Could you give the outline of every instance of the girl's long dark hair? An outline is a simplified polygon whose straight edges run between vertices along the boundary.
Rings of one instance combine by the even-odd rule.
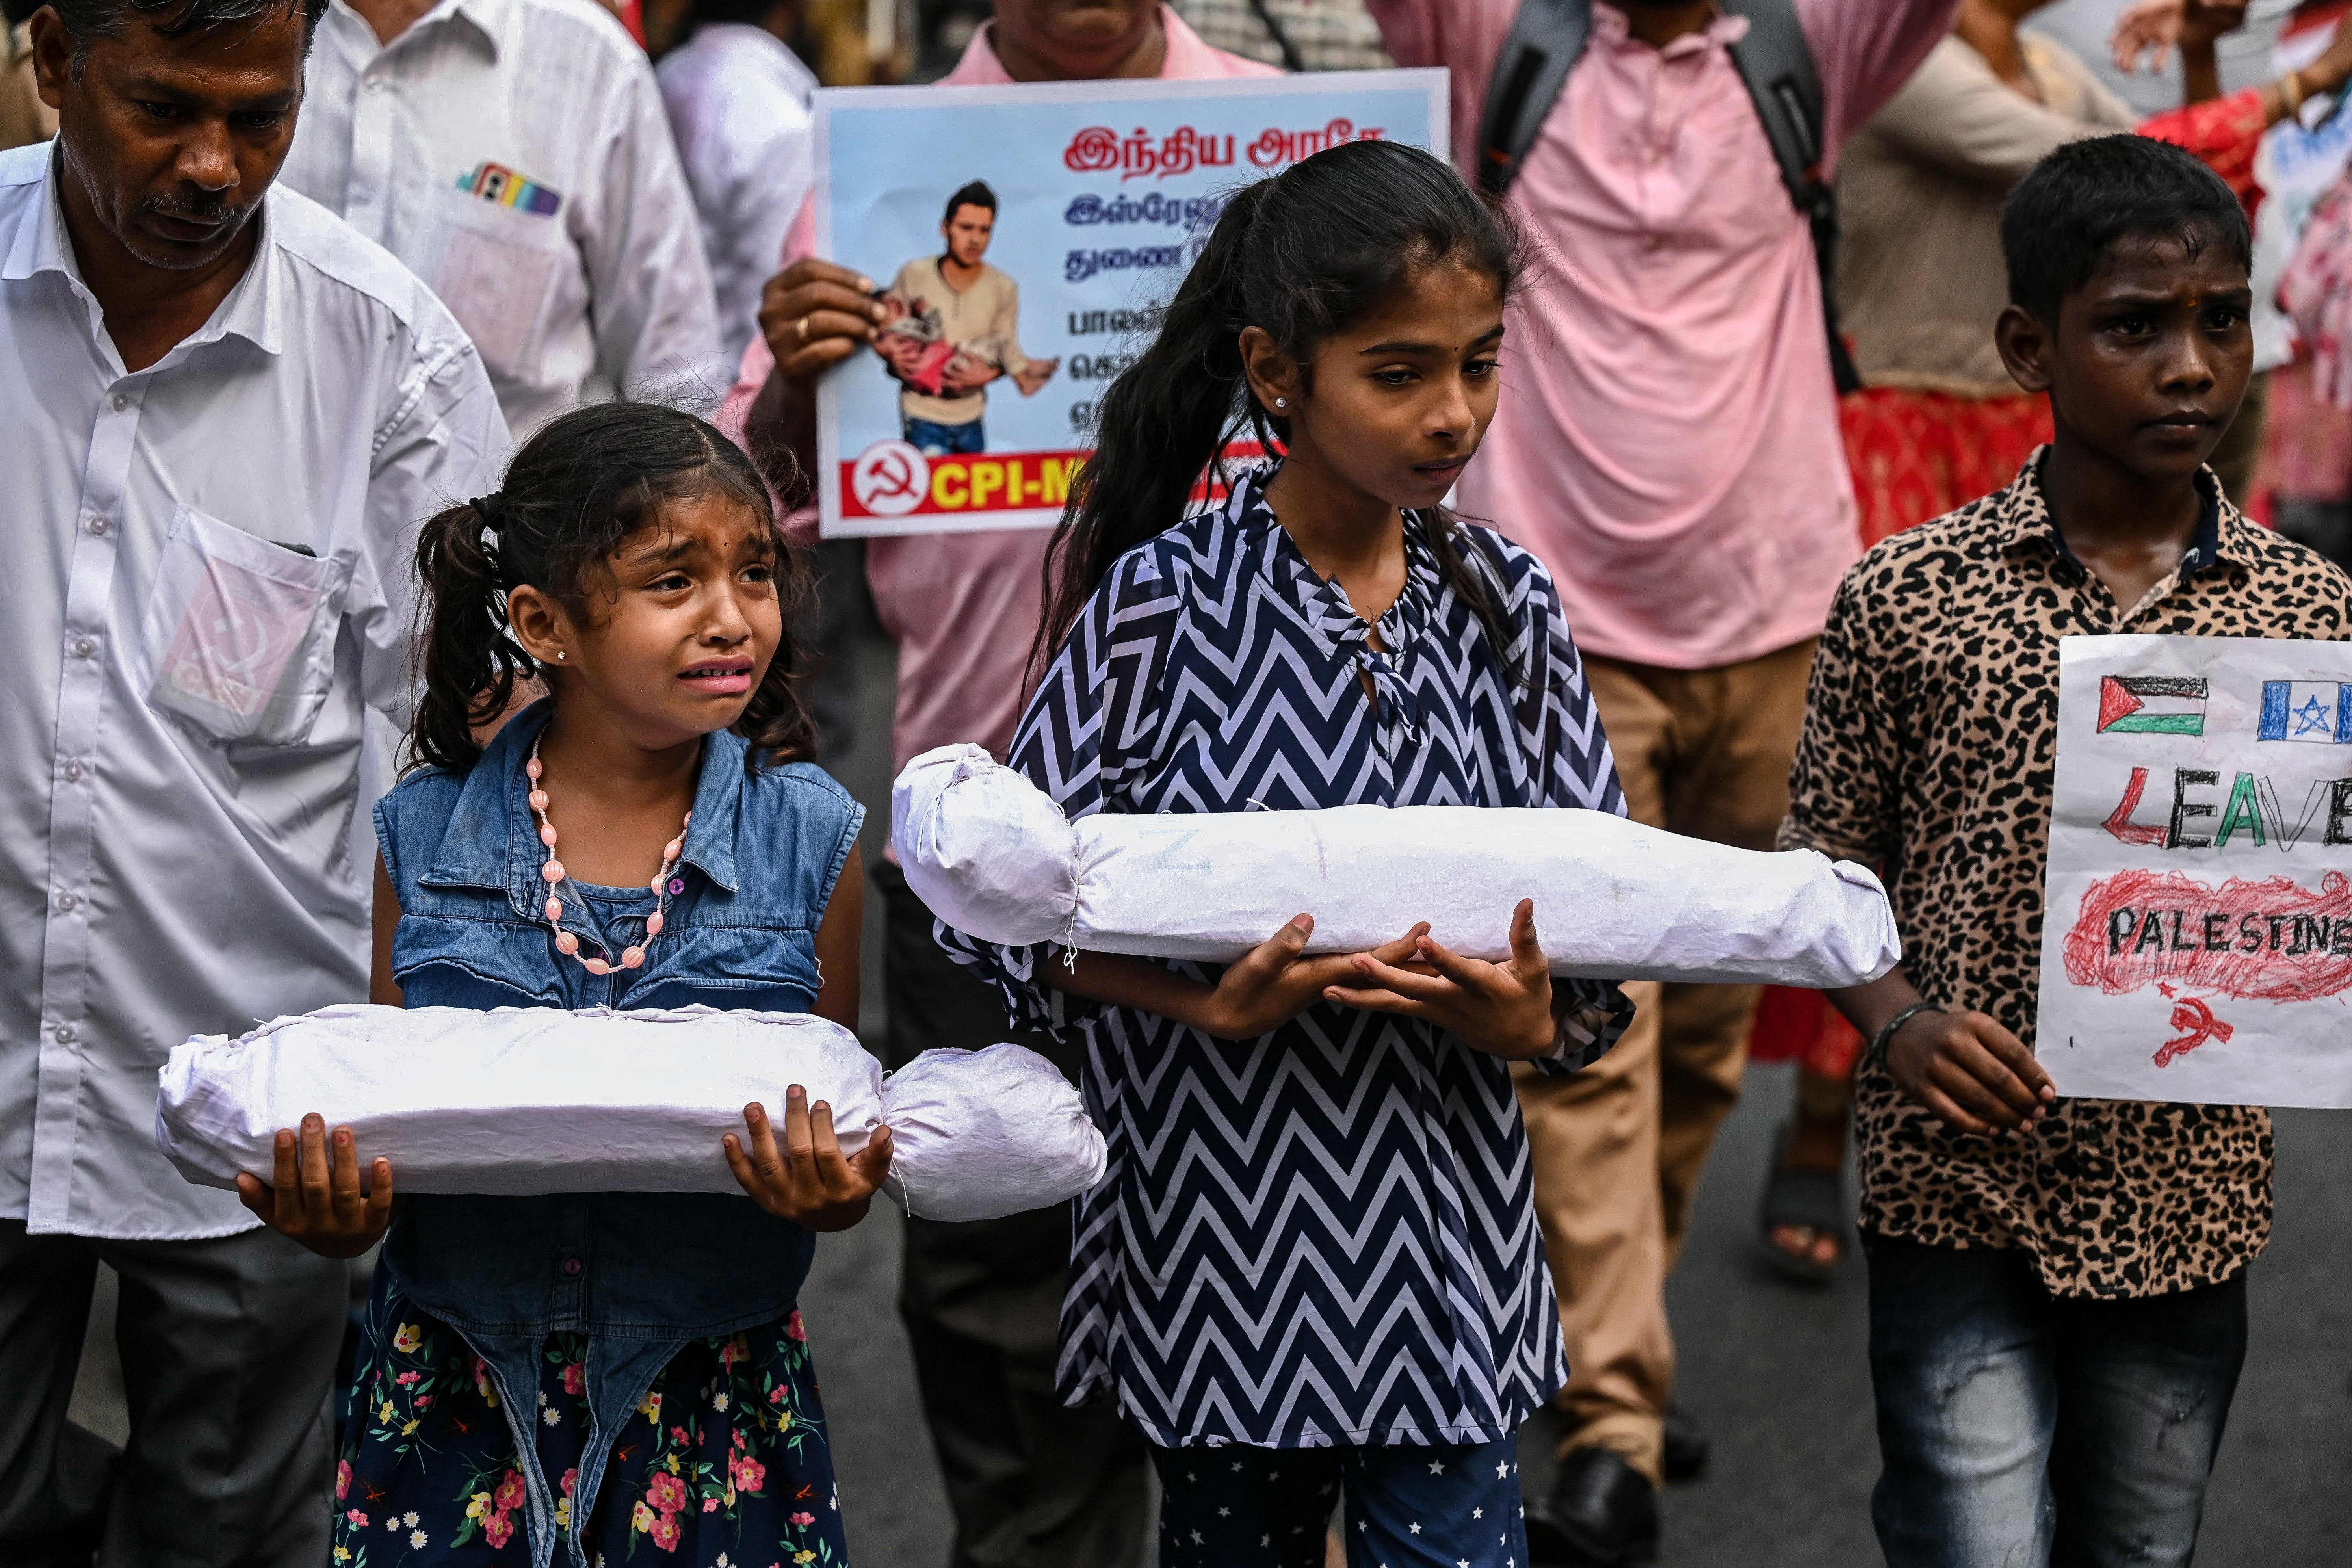
[[[647,403],[604,403],[573,409],[540,428],[513,458],[499,491],[437,513],[423,528],[415,560],[423,588],[421,655],[424,690],[412,737],[412,754],[417,763],[464,771],[481,756],[477,731],[508,710],[518,685],[542,673],[512,635],[505,612],[508,590],[528,584],[553,595],[583,622],[591,617],[590,596],[605,563],[626,538],[656,523],[666,504],[719,495],[751,507],[774,542],[773,575],[784,612],[782,635],[760,686],[733,730],[750,742],[751,766],[793,761],[814,754],[814,727],[798,689],[805,652],[793,636],[793,611],[807,591],[807,567],[776,528],[767,488],[741,449],[709,423],[679,410]]]
[[[1227,444],[1249,435],[1269,450],[1286,437],[1289,421],[1259,405],[1250,392],[1238,343],[1244,328],[1257,325],[1306,373],[1323,342],[1384,301],[1419,268],[1456,265],[1490,279],[1507,298],[1522,269],[1517,230],[1439,158],[1402,143],[1365,140],[1328,149],[1235,193],[1164,314],[1155,341],[1110,386],[1099,404],[1096,448],[1078,473],[1045,559],[1045,613],[1033,652],[1033,668],[1043,668],[1119,555],[1181,521],[1202,474],[1229,482],[1223,458]],[[1512,640],[1486,574],[1464,559],[1451,516],[1434,508],[1420,515],[1444,584],[1476,615],[1496,654],[1508,665]]]

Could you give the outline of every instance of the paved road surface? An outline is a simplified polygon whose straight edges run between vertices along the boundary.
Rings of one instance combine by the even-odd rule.
[[[1717,1460],[1707,1479],[1668,1491],[1664,1568],[1864,1568],[1878,1562],[1866,1514],[1875,1461],[1860,1268],[1852,1265],[1829,1290],[1802,1292],[1763,1277],[1751,1259],[1755,1181],[1790,1090],[1785,1069],[1760,1069],[1724,1134],[1700,1198],[1690,1247],[1668,1293],[1683,1355],[1682,1399],[1717,1438]],[[2201,1568],[2337,1568],[2352,1560],[2352,1119],[2302,1111],[2279,1116],[2279,1221],[2274,1243],[2254,1270],[2254,1342],[2213,1488]],[[834,1434],[853,1552],[859,1568],[942,1568],[948,1520],[894,1309],[899,1228],[886,1206],[856,1230],[823,1239],[803,1300]],[[867,857],[878,854],[887,810],[888,650],[867,648],[860,673],[866,727],[840,773],[874,812]],[[119,1439],[124,1420],[110,1337],[111,1279],[103,1281],[76,1416]],[[1523,1449],[1531,1489],[1544,1486],[1549,1458],[1542,1432],[1531,1431]],[[868,929],[867,1028],[880,1024],[875,931]]]

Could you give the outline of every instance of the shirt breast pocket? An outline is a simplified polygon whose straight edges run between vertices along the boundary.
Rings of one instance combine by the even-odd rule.
[[[331,685],[335,641],[350,574],[345,563],[310,557],[183,505],[173,516],[148,605],[140,646],[143,667],[138,671],[150,705],[216,741],[292,746],[305,742]]]
[[[547,314],[562,267],[578,268],[566,230],[553,211],[541,213],[451,185],[432,192],[426,213],[423,275],[473,340],[486,364],[504,378],[528,382],[537,377]]]

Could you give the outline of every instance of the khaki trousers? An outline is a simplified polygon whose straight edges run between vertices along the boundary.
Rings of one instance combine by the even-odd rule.
[[[1517,1083],[1534,1161],[1535,1198],[1559,1305],[1570,1375],[1555,1402],[1566,1417],[1561,1450],[1600,1446],[1618,1450],[1654,1483],[1659,1479],[1663,1415],[1673,1384],[1675,1353],[1663,1289],[1686,1232],[1698,1180],[1714,1134],[1737,1102],[1759,987],[1644,984],[1625,986],[1639,1009],[1633,1026],[1601,1061],[1572,1076],[1549,1079],[1521,1070]],[[1587,656],[1586,674],[1614,754],[1632,816],[1644,823],[1742,847],[1769,848],[1788,806],[1788,773],[1802,720],[1812,641],[1737,665],[1691,671],[1661,669]]]

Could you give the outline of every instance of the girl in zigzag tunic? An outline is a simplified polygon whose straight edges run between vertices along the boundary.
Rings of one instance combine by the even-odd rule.
[[[1513,1436],[1567,1373],[1533,1204],[1529,1159],[1508,1063],[1570,1072],[1609,1048],[1633,1011],[1615,985],[1550,978],[1533,907],[1519,904],[1508,963],[1464,961],[1413,927],[1375,952],[1307,957],[1309,910],[1230,968],[940,939],[1000,988],[1018,1025],[1084,1037],[1087,1105],[1111,1147],[1109,1176],[1079,1204],[1060,1368],[1066,1398],[1109,1391],[1154,1447],[1163,1483],[1162,1563],[1320,1564],[1328,1511],[1344,1487],[1350,1562],[1527,1563]],[[1040,655],[1052,652],[1009,759],[1071,814],[1318,808],[1356,804],[1623,808],[1616,774],[1549,577],[1533,556],[1443,507],[1496,411],[1506,302],[1518,268],[1514,237],[1442,161],[1405,146],[1372,141],[1333,148],[1240,194],[1224,213],[1149,349],[1106,395],[1098,442],[1054,542]],[[1280,461],[1233,473],[1221,455],[1252,437]],[[1230,493],[1186,516],[1204,468]]]

